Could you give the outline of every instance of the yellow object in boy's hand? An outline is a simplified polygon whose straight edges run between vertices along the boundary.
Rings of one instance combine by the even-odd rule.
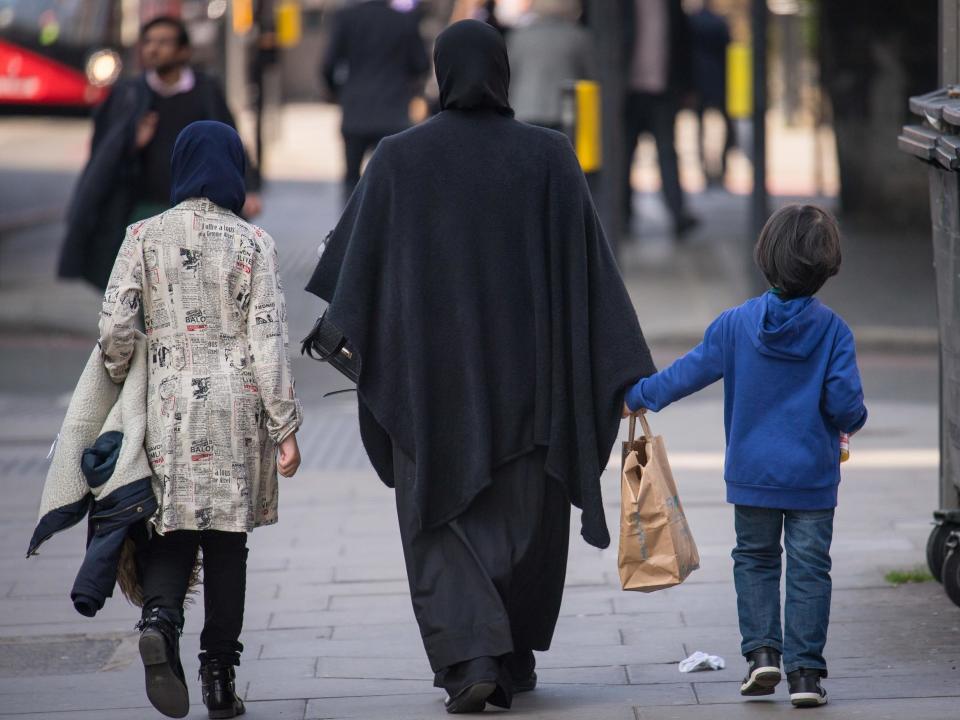
[[[850,454],[849,444],[850,440],[850,435],[846,433],[840,433],[840,462],[842,463],[849,460]]]

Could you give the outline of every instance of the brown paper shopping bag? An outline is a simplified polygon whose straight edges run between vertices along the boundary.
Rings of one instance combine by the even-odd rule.
[[[644,414],[639,415],[644,435],[638,441],[635,437],[636,417],[631,415],[628,441],[623,444],[623,459],[621,483],[621,526],[618,565],[623,590],[651,592],[680,584],[699,566],[699,555],[681,505],[662,437],[653,435]]]

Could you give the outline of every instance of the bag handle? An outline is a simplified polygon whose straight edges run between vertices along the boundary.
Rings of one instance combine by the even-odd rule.
[[[652,439],[653,435],[646,417],[646,410],[630,415],[629,424],[628,439],[631,444],[636,440],[636,421],[638,416],[639,416],[641,427],[645,438]]]

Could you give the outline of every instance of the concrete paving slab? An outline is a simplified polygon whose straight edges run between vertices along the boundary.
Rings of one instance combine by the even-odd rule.
[[[898,700],[863,700],[857,701],[831,700],[829,704],[814,711],[818,720],[944,720],[950,716],[943,699],[902,699]],[[744,701],[738,705],[700,705],[681,707],[637,707],[635,720],[749,720],[773,717],[787,717],[796,718],[798,710],[785,700],[773,702]]]

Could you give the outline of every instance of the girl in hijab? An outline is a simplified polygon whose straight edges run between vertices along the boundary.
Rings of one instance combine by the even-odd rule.
[[[100,343],[106,367],[115,382],[123,382],[134,349],[134,332],[141,310],[147,335],[149,364],[146,444],[159,510],[151,520],[152,535],[137,555],[144,601],[139,646],[145,669],[147,695],[156,709],[170,717],[185,717],[189,710],[189,696],[179,655],[184,601],[198,554],[202,549],[205,621],[200,640],[202,696],[211,718],[231,718],[245,711],[235,692],[235,666],[239,664],[246,578],[247,532],[277,521],[277,472],[290,478],[301,462],[295,435],[302,421],[287,352],[286,314],[274,240],[262,230],[237,217],[244,203],[244,153],[238,134],[224,123],[204,121],[190,124],[177,137],[172,158],[172,209],[128,228],[106,291],[100,322]]]
[[[484,23],[466,19],[439,35],[434,54],[443,111],[426,123],[382,141],[334,231],[307,289],[330,303],[328,318],[346,334],[360,356],[360,429],[369,457],[383,482],[394,488],[413,607],[437,686],[446,690],[449,713],[480,712],[488,703],[509,708],[514,693],[535,689],[535,652],[549,649],[560,608],[566,567],[571,503],[582,510],[582,536],[601,549],[609,544],[599,480],[618,432],[624,389],[654,369],[632,305],[598,221],[584,177],[568,139],[560,133],[516,122],[508,102],[509,68],[502,36]]]

